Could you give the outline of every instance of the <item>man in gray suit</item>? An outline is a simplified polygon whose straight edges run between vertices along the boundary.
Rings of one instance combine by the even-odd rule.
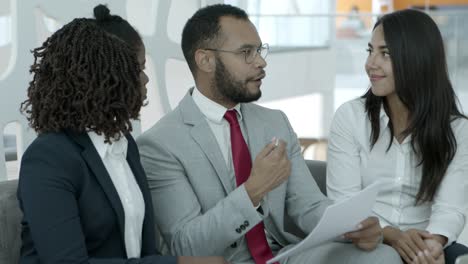
[[[244,11],[238,8],[223,4],[204,7],[195,13],[185,26],[182,37],[182,50],[195,79],[196,87],[189,90],[178,106],[138,139],[142,162],[147,175],[155,207],[155,219],[171,253],[177,255],[223,255],[229,262],[263,263],[274,255],[300,242],[300,238],[285,231],[284,218],[289,216],[297,226],[307,234],[314,228],[326,207],[332,203],[319,190],[302,157],[297,138],[286,117],[281,111],[272,110],[250,103],[261,97],[260,85],[265,75],[267,44],[263,44],[255,28]],[[399,256],[393,249],[380,243],[382,230],[376,218],[368,218],[359,225],[356,231],[344,234],[352,243],[331,242],[286,259],[281,263],[401,263]]]

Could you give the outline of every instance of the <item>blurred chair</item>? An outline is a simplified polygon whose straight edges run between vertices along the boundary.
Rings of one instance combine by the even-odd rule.
[[[5,153],[5,161],[12,161],[17,160],[17,151],[16,140],[16,136],[12,134],[4,134],[3,137],[3,141]]]
[[[318,160],[305,160],[309,170],[311,173],[321,192],[325,195],[327,194],[326,191],[326,162]]]
[[[303,157],[307,160],[315,160],[326,161],[327,151],[327,146],[328,142],[326,139],[312,138],[299,138],[299,144],[300,144]]]
[[[16,194],[18,182],[18,180],[11,180],[9,181],[0,181],[0,263],[9,264],[18,263],[20,251],[21,241],[20,232],[21,234],[21,225],[22,213],[19,206]]]

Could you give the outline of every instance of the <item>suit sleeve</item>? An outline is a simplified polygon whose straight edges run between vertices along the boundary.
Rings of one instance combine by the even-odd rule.
[[[296,224],[299,227],[307,234],[311,232],[320,219],[326,207],[330,205],[331,201],[326,198],[319,189],[306,164],[302,155],[298,139],[289,122],[285,114],[281,113],[288,130],[288,153],[291,164],[291,174],[287,183],[286,206],[287,212]]]
[[[73,160],[73,157],[53,144],[42,144],[32,144],[22,158],[18,191],[18,195],[25,222],[27,223],[33,242],[41,263],[48,264],[72,263],[109,264],[127,264],[176,263],[176,259],[172,257],[150,256],[139,259],[97,259],[89,258],[85,241],[86,239],[81,229],[80,216],[77,200],[79,196],[79,180],[84,171],[79,160]]]
[[[156,222],[163,235],[171,253],[175,255],[194,256],[221,256],[229,245],[241,238],[244,234],[263,219],[256,211],[243,185],[240,186],[226,196],[224,192],[216,205],[204,212],[188,178],[181,160],[175,155],[159,140],[149,135],[143,135],[137,139],[143,166],[147,175],[150,189],[152,195]]]

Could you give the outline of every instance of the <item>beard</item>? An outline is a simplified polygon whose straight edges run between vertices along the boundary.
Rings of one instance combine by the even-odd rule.
[[[261,97],[261,93],[260,89],[255,93],[250,93],[247,84],[252,79],[248,79],[243,81],[237,80],[227,71],[224,63],[218,58],[216,58],[216,64],[215,77],[212,85],[214,89],[213,90],[217,91],[217,97],[224,101],[228,101],[236,103],[246,103],[256,101]]]

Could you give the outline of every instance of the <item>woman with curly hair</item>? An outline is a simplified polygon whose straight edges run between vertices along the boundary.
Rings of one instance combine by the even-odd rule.
[[[442,36],[436,24],[428,14],[414,10],[404,10],[384,15],[375,25],[368,47],[368,56],[365,68],[372,86],[362,97],[346,103],[337,110],[330,132],[327,173],[327,195],[333,199],[340,200],[349,197],[372,183],[383,181],[382,187],[372,212],[378,217],[383,228],[383,242],[395,249],[406,263],[454,263],[457,256],[468,253],[468,248],[455,242],[465,226],[468,197],[468,120],[458,108],[456,96],[449,79]]]
[[[22,222],[22,243],[20,263],[176,263],[176,257],[156,255],[155,231],[152,201],[135,142],[130,133],[132,129],[131,119],[137,119],[145,98],[147,77],[144,73],[144,47],[141,37],[127,22],[118,16],[110,15],[107,7],[100,5],[94,11],[96,19],[76,18],[56,32],[44,42],[42,46],[33,50],[34,63],[31,67],[33,78],[28,87],[28,98],[21,107],[38,136],[24,153],[21,164],[18,193],[20,206],[24,214]],[[210,258],[211,263],[222,263],[222,259]]]

